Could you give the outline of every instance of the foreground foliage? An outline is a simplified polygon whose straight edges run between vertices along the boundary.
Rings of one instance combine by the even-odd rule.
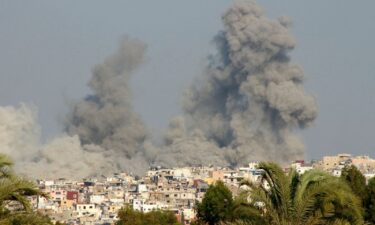
[[[41,215],[37,213],[32,212],[30,213],[22,212],[24,213],[19,212],[17,213],[8,214],[5,218],[4,216],[0,221],[0,225],[53,225],[53,224],[50,219],[46,216]]]
[[[366,185],[366,179],[362,173],[355,166],[351,165],[346,167],[342,171],[341,178],[349,185],[354,193],[361,199],[362,205],[364,212],[364,217],[365,221],[369,224],[375,224],[375,177],[369,180],[368,185]]]
[[[24,178],[18,176],[14,173],[12,169],[13,163],[6,155],[0,154],[0,225],[47,225],[52,224],[50,220],[46,217],[33,212],[30,203],[28,199],[29,196],[44,195],[33,183]],[[9,203],[16,203],[20,206],[15,209],[9,210]]]
[[[358,170],[356,166],[352,165],[351,166],[347,166],[342,169],[341,175],[341,179],[342,179],[347,182],[348,186],[349,185],[353,192],[355,194],[362,199],[364,199],[366,195],[366,179],[362,173]]]
[[[287,175],[278,164],[261,162],[258,168],[263,170],[260,183],[243,182],[243,184],[248,186],[248,191],[243,192],[242,194],[232,201],[231,195],[222,183],[218,183],[210,187],[201,203],[197,205],[198,219],[197,223],[213,225],[220,224],[235,224],[239,225],[244,224],[254,225],[259,224],[284,225],[339,225],[348,224],[355,225],[364,224],[360,199],[353,193],[350,186],[342,179],[334,177],[324,172],[312,170],[300,176],[293,168]]]
[[[365,200],[364,201],[365,215],[365,221],[371,224],[375,224],[375,177],[373,177],[373,178],[369,180],[367,187],[367,196]]]
[[[301,176],[293,169],[286,175],[281,167],[276,164],[263,162],[259,164],[259,169],[262,169],[264,172],[261,178],[261,185],[250,184],[251,190],[247,196],[250,197],[250,207],[254,208],[258,208],[259,212],[265,220],[266,224],[295,225],[346,224],[363,224],[361,204],[357,196],[353,194],[350,187],[340,179],[321,171],[311,170],[305,173]]]
[[[216,224],[221,221],[226,221],[230,220],[232,216],[233,204],[233,197],[231,191],[225,186],[223,182],[219,181],[214,185],[211,185],[208,189],[201,203],[197,203],[196,207],[197,211],[197,218],[202,221],[208,223],[206,224],[212,225]]]
[[[125,207],[118,212],[119,220],[116,224],[117,225],[179,225],[178,221],[173,212],[167,211],[152,211],[147,213],[139,212],[141,211],[136,211],[133,209],[129,207]]]
[[[250,221],[260,223],[264,222],[263,218],[259,215],[258,210],[248,207],[248,203],[241,197],[233,199],[231,191],[227,188],[223,182],[219,181],[210,186],[201,202],[196,204],[197,217],[197,221],[194,222],[194,224],[209,224],[207,225],[223,224],[240,220],[250,222]]]

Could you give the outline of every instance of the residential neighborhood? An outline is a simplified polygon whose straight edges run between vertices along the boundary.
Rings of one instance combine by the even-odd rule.
[[[126,206],[145,213],[157,210],[165,210],[174,212],[178,220],[185,224],[190,224],[195,218],[194,206],[196,202],[200,202],[209,186],[220,180],[236,195],[241,191],[241,182],[245,180],[252,182],[258,182],[263,171],[257,168],[257,162],[251,162],[247,166],[235,168],[227,168],[210,166],[174,168],[164,168],[158,167],[150,168],[143,177],[138,177],[125,173],[116,173],[111,176],[93,178],[76,181],[65,178],[53,180],[37,180],[40,189],[50,197],[33,197],[32,202],[35,210],[47,215],[54,221],[63,222],[67,224],[97,225],[114,224],[118,218],[117,214],[119,209]],[[315,168],[325,171],[335,176],[341,176],[341,171],[345,166],[352,165],[356,166],[363,174],[368,179],[375,176],[375,160],[367,156],[354,156],[347,154],[339,154],[335,156],[325,156],[319,161],[306,162],[302,160],[298,160],[284,167],[287,173],[293,167],[300,174]]]

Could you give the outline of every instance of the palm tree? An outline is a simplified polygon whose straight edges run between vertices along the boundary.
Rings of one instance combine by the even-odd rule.
[[[38,215],[32,212],[32,209],[28,197],[31,196],[41,196],[48,197],[38,189],[35,184],[22,177],[17,176],[12,170],[13,162],[6,156],[0,153],[0,224],[8,224],[8,221],[15,219],[19,220],[19,218],[38,218]],[[7,206],[12,202],[17,202],[21,206],[19,210],[9,210]]]
[[[32,182],[28,181],[23,178],[12,176],[12,177],[5,179],[0,179],[0,207],[1,211],[10,201],[15,201],[21,204],[24,210],[28,211],[32,210],[29,201],[30,200],[26,197],[33,196],[40,196],[40,195],[44,196],[44,195]]]
[[[258,184],[248,182],[250,190],[244,193],[243,197],[245,204],[238,206],[251,208],[254,215],[254,208],[264,220],[260,223],[241,221],[236,224],[261,224],[284,225],[317,225],[330,224],[334,225],[355,224],[363,224],[362,213],[359,200],[352,192],[350,188],[346,183],[339,179],[321,171],[313,170],[307,172],[301,176],[292,168],[287,175],[277,164],[271,163],[261,162],[258,167],[264,171],[261,177],[261,182]]]

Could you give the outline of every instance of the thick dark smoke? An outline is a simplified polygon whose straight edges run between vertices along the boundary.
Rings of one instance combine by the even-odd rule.
[[[89,87],[93,90],[93,94],[88,96],[74,106],[66,124],[66,129],[67,133],[73,135],[78,134],[83,144],[93,144],[98,145],[106,149],[115,151],[120,155],[130,159],[136,154],[137,150],[141,148],[141,144],[145,141],[147,134],[144,125],[137,114],[133,111],[131,94],[129,86],[129,80],[131,75],[139,66],[143,61],[146,48],[145,44],[137,40],[126,38],[122,42],[118,51],[103,63],[96,66],[93,70],[93,75],[89,83]]]
[[[289,32],[290,21],[284,17],[277,20],[268,19],[261,8],[254,2],[234,4],[223,16],[224,30],[214,38],[218,53],[209,57],[209,64],[202,77],[187,91],[184,100],[184,115],[172,119],[161,146],[156,146],[150,142],[145,126],[138,115],[133,110],[131,92],[129,86],[131,76],[143,62],[146,46],[138,40],[126,38],[122,41],[119,50],[93,69],[93,74],[89,84],[93,94],[74,104],[65,124],[66,133],[45,145],[39,143],[39,128],[36,121],[36,112],[23,105],[19,108],[9,107],[0,107],[0,144],[5,151],[19,161],[22,169],[32,175],[42,177],[83,177],[126,170],[140,175],[151,165],[177,166],[200,165],[237,166],[256,160],[271,160],[282,162],[304,157],[304,145],[296,134],[297,130],[309,126],[317,116],[317,106],[314,98],[306,94],[303,88],[304,75],[301,67],[290,62],[289,52],[295,47],[295,42]]]
[[[187,93],[184,106],[188,126],[179,124],[174,121],[168,134],[166,143],[172,151],[177,159],[187,159],[180,164],[188,164],[197,162],[196,155],[203,156],[202,151],[206,152],[207,140],[213,145],[208,147],[211,154],[205,155],[201,162],[215,163],[217,154],[222,153],[222,160],[231,165],[236,165],[246,163],[252,160],[266,159],[284,162],[303,157],[304,153],[304,146],[298,137],[293,133],[295,129],[307,127],[317,117],[317,107],[314,98],[304,92],[302,85],[304,77],[303,72],[300,66],[290,63],[288,52],[295,47],[295,42],[289,33],[290,21],[286,18],[281,18],[275,21],[267,18],[262,9],[253,2],[233,5],[223,16],[224,30],[217,35],[214,41],[217,45],[218,53],[210,58],[210,64],[203,79],[199,80]],[[190,141],[185,141],[180,128],[189,129],[202,134],[202,146],[197,143],[193,147]],[[184,150],[176,152],[176,148]],[[175,143],[171,138],[177,139]]]

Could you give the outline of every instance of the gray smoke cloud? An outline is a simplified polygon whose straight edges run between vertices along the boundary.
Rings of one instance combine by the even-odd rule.
[[[113,150],[130,159],[135,155],[140,147],[147,137],[147,133],[144,125],[138,115],[133,111],[131,94],[129,86],[129,80],[133,72],[143,63],[146,46],[140,41],[127,38],[122,41],[118,51],[107,59],[104,63],[97,65],[93,70],[93,75],[88,85],[92,89],[93,93],[75,105],[66,123],[66,130],[68,134],[78,134],[83,144],[93,144],[98,145],[108,150]]]
[[[143,63],[146,45],[140,41],[135,39],[125,38],[121,43],[119,50],[114,54],[106,59],[103,63],[98,65],[93,70],[93,74],[88,86],[92,89],[93,94],[88,96],[83,100],[75,104],[70,114],[66,123],[66,132],[71,135],[79,135],[82,145],[95,145],[98,151],[102,151],[104,155],[111,159],[112,163],[117,170],[132,169],[138,165],[137,158],[142,158],[143,150],[143,145],[147,139],[148,134],[144,125],[140,118],[133,110],[131,93],[129,85],[129,80],[131,76],[139,66]],[[144,162],[139,166],[144,167]]]
[[[148,167],[150,159],[155,153],[156,149],[149,143],[146,129],[140,118],[133,110],[131,92],[128,84],[131,76],[143,62],[146,45],[137,39],[124,38],[120,44],[119,49],[102,63],[94,67],[89,85],[92,91],[86,98],[73,104],[71,110],[65,122],[65,132],[43,145],[40,140],[40,129],[37,119],[37,112],[35,107],[23,104],[18,107],[0,107],[0,134],[1,152],[9,154],[17,163],[17,168],[20,172],[32,177],[53,178],[59,177],[78,178],[101,175],[105,175],[120,171],[126,171],[141,175]]]
[[[317,107],[315,99],[310,95],[306,94],[303,88],[304,75],[301,67],[291,62],[288,54],[295,46],[295,41],[289,32],[290,20],[285,17],[274,20],[268,19],[262,9],[253,1],[233,5],[223,16],[224,29],[214,39],[217,49],[217,53],[209,57],[209,64],[202,76],[186,92],[183,103],[184,114],[171,120],[162,145],[156,145],[151,142],[146,127],[133,109],[131,91],[129,85],[131,77],[144,61],[146,45],[137,39],[124,38],[117,52],[110,56],[102,63],[94,67],[89,85],[92,93],[82,100],[73,104],[65,122],[65,129],[63,134],[45,144],[40,144],[40,128],[37,121],[37,113],[33,106],[21,105],[17,107],[0,107],[0,141],[1,151],[10,155],[15,159],[20,171],[35,177],[65,177],[78,178],[122,171],[126,171],[142,175],[150,165],[175,166],[202,165],[237,166],[256,160],[270,160],[284,162],[304,157],[304,146],[296,131],[308,127],[317,117]]]
[[[201,79],[187,91],[184,105],[186,124],[179,120],[178,125],[175,120],[171,122],[171,129],[167,132],[166,146],[171,149],[167,154],[180,160],[187,159],[177,164],[191,164],[197,162],[228,164],[234,166],[256,160],[270,160],[284,162],[304,157],[304,146],[300,139],[294,132],[297,128],[304,128],[312,123],[317,115],[317,107],[315,99],[311,96],[306,94],[303,88],[304,75],[300,66],[291,63],[288,54],[295,46],[295,41],[289,33],[290,21],[285,16],[277,20],[271,20],[266,17],[264,12],[254,1],[245,3],[237,3],[223,15],[224,30],[217,35],[214,41],[218,50],[217,54],[210,57],[210,64],[206,71],[205,76]],[[189,130],[201,133],[203,137],[195,141],[192,147],[192,137],[181,139],[184,135],[190,136]],[[195,160],[197,154],[205,159]],[[173,166],[175,160],[169,160]],[[188,133],[183,134],[182,128]],[[211,144],[208,148],[207,141]]]

